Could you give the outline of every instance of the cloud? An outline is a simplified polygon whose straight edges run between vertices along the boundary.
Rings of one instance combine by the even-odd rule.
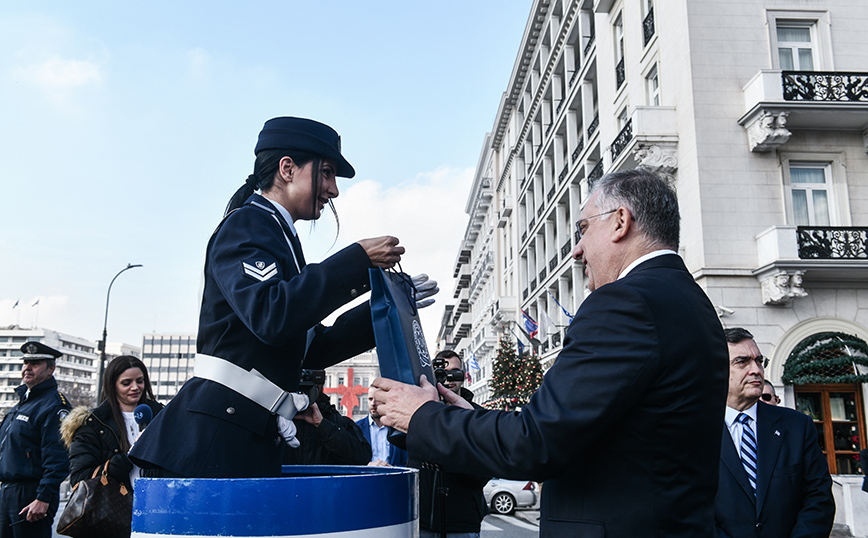
[[[102,82],[103,76],[99,66],[92,62],[84,60],[66,59],[58,57],[53,57],[45,61],[20,68],[17,73],[20,78],[31,83],[48,92],[65,91],[81,87],[93,83]]]
[[[432,352],[440,323],[444,305],[453,302],[453,269],[460,242],[463,238],[468,217],[464,210],[473,177],[474,168],[460,169],[441,167],[432,172],[420,173],[412,180],[388,188],[376,180],[353,180],[348,188],[336,200],[341,226],[340,241],[325,254],[334,237],[334,229],[326,230],[327,215],[320,227],[311,237],[314,241],[305,241],[305,252],[308,259],[321,259],[355,240],[384,235],[394,235],[406,249],[401,264],[405,272],[414,275],[424,272],[437,281],[441,291],[435,298],[435,304],[421,311],[423,330]],[[304,240],[308,234],[300,228],[300,237]],[[307,256],[309,250],[315,256]]]

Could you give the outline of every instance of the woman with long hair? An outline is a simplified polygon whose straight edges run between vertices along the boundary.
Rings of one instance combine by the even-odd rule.
[[[292,418],[309,404],[306,398],[297,393],[302,368],[323,369],[374,347],[370,308],[366,302],[343,313],[330,328],[322,325],[322,320],[369,289],[368,269],[375,267],[390,268],[399,262],[404,250],[391,235],[357,241],[317,264],[306,264],[294,222],[319,219],[326,205],[334,211],[332,200],[339,195],[336,177],[352,178],[356,172],[342,154],[340,137],[331,127],[305,118],[281,117],[266,121],[256,144],[254,170],[228,204],[224,218],[211,237],[207,248],[194,375],[147,429],[131,453],[132,459],[154,476],[211,477],[256,477],[280,475],[283,442],[298,446]]]
[[[126,485],[130,490],[139,470],[127,457],[130,448],[137,440],[142,426],[134,419],[134,411],[140,404],[148,404],[154,417],[164,407],[155,400],[146,366],[138,357],[123,355],[112,360],[105,369],[100,405],[89,411],[84,405],[76,408],[61,422],[61,435],[68,448],[70,464],[70,484],[74,485],[83,479],[91,477],[95,468],[101,468],[109,460],[108,474]]]

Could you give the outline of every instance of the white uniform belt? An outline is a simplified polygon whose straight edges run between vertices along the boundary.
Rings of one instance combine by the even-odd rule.
[[[194,369],[194,376],[218,383],[232,390],[258,404],[274,414],[284,417],[288,420],[292,420],[296,413],[306,408],[309,404],[308,396],[300,393],[292,393],[285,391],[264,376],[255,369],[248,371],[228,361],[213,356],[202,354],[196,354]]]

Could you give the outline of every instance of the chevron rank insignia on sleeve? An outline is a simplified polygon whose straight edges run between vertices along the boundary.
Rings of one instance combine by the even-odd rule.
[[[251,263],[242,262],[243,270],[245,274],[259,281],[265,281],[277,275],[278,273],[276,262],[272,262],[270,265],[266,265],[266,262],[260,261],[256,261]]]

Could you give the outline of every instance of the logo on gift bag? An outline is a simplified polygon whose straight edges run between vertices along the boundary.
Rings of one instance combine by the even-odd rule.
[[[414,319],[412,323],[414,339],[417,352],[422,366],[427,366],[431,365],[431,362],[427,347],[421,327],[418,321]]]

